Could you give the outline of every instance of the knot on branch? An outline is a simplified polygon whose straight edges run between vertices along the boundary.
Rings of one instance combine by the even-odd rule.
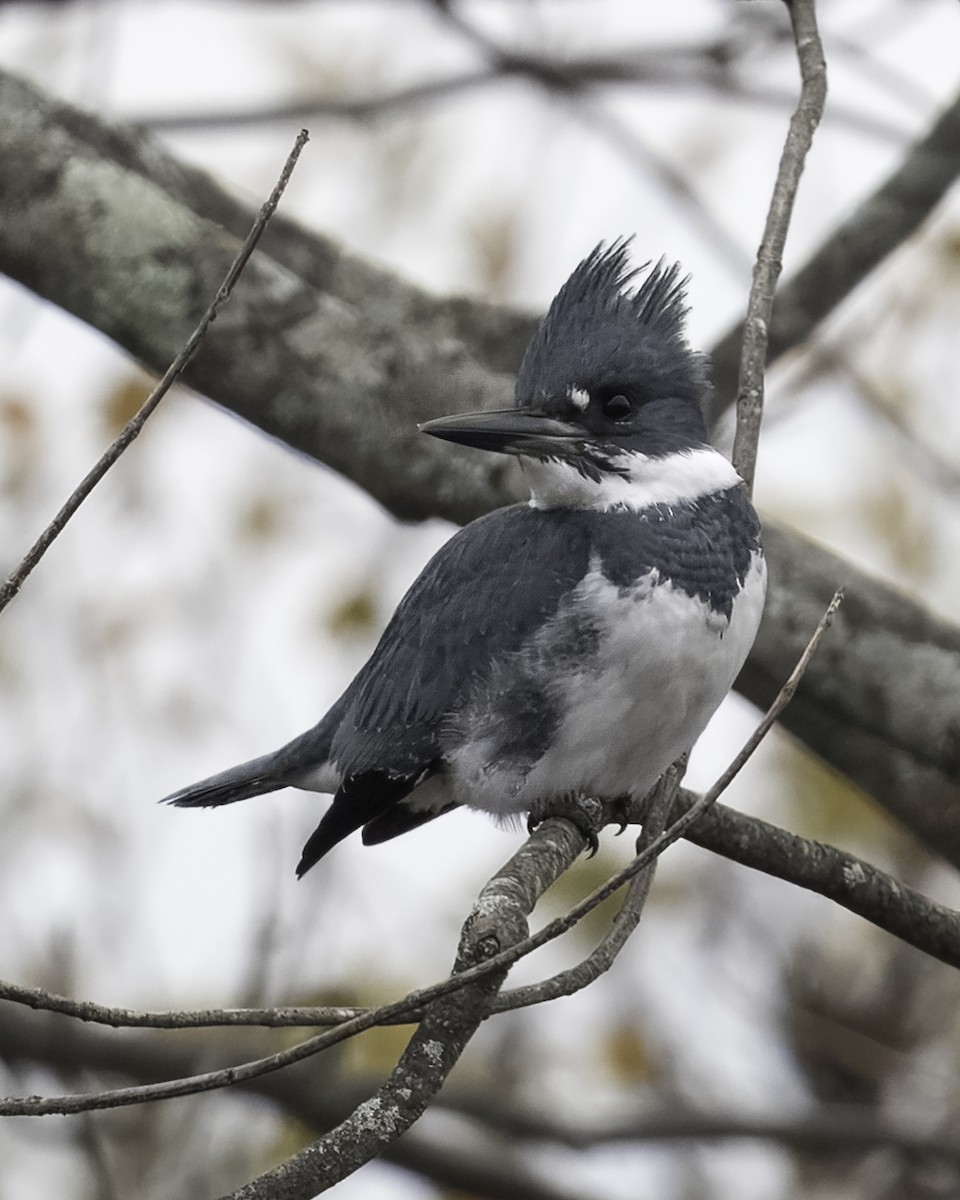
[[[454,971],[459,972],[487,961],[528,936],[528,926],[525,916],[504,892],[500,892],[495,898],[482,895],[463,926]]]

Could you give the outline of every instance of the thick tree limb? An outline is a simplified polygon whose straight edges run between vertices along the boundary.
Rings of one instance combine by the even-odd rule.
[[[720,805],[713,805],[685,836],[695,844],[751,868],[782,879],[826,897],[927,954],[960,969],[960,913],[936,903],[858,857],[828,845],[803,838],[761,820]],[[690,805],[696,798],[684,791],[678,800],[678,805]]]
[[[343,251],[331,241],[277,217],[188,376],[192,385],[273,435],[341,471],[403,518],[440,514],[462,522],[520,494],[510,465],[417,437],[415,422],[450,410],[510,404],[512,372],[532,326],[531,319],[468,300],[437,300]],[[0,269],[102,330],[150,366],[162,368],[182,344],[235,253],[251,214],[202,173],[177,163],[145,135],[107,127],[8,75],[0,76]],[[794,631],[810,627],[810,597],[818,596],[818,611],[837,583],[849,583],[850,610],[885,637],[886,657],[850,653],[838,638],[831,651],[831,676],[817,663],[785,718],[789,728],[898,815],[928,845],[960,865],[959,677],[954,683],[956,630],[793,534],[769,533],[772,593],[761,637],[740,686],[756,699],[781,670]],[[885,185],[833,236],[799,277],[781,287],[769,339],[772,356],[796,343],[928,213],[960,170],[960,98]],[[889,654],[910,658],[913,670],[897,675]],[[848,683],[858,702],[844,706],[836,680]],[[938,680],[937,712],[929,703],[929,672]],[[721,344],[717,378],[728,380]],[[824,588],[823,574],[844,567]],[[903,618],[886,630],[892,611]]]

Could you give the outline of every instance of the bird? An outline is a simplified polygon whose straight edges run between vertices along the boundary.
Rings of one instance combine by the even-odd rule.
[[[318,724],[281,747],[166,796],[168,804],[188,808],[224,805],[289,786],[334,796],[304,848],[296,873],[301,876],[346,837],[361,828],[363,844],[377,845],[461,806],[486,812],[501,822],[575,812],[578,800],[591,797],[623,804],[644,796],[668,767],[690,749],[734,683],[757,633],[767,587],[760,523],[741,477],[709,440],[703,413],[709,391],[707,359],[686,342],[687,282],[678,264],[631,266],[631,237],[597,245],[561,286],[525,351],[516,379],[514,408],[442,416],[420,425],[423,432],[446,441],[518,458],[530,500],[490,511],[457,531],[430,560],[401,601],[365,665]]]

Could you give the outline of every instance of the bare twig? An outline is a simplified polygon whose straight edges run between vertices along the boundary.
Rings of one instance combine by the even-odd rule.
[[[942,1134],[920,1133],[879,1117],[875,1108],[848,1105],[819,1107],[816,1112],[757,1114],[699,1112],[674,1105],[643,1107],[615,1118],[578,1121],[575,1128],[546,1112],[505,1105],[503,1094],[484,1097],[455,1088],[443,1091],[433,1110],[455,1113],[476,1122],[476,1130],[509,1136],[518,1149],[528,1142],[586,1147],[621,1142],[636,1145],[749,1137],[781,1143],[802,1152],[856,1153],[880,1145],[957,1161],[957,1141]],[[145,1033],[120,1040],[98,1029],[67,1027],[50,1020],[34,1021],[18,1013],[0,1024],[0,1058],[15,1064],[34,1063],[54,1071],[78,1071],[146,1079],[165,1069],[184,1075],[195,1070],[203,1051],[192,1041],[177,1039],[159,1049],[156,1039]],[[448,1122],[424,1120],[383,1152],[383,1159],[412,1170],[441,1188],[507,1200],[572,1200],[583,1193],[550,1187],[527,1170],[510,1169],[516,1160],[510,1155],[492,1156],[487,1138],[450,1139]],[[336,1081],[319,1088],[315,1078],[290,1072],[242,1084],[244,1091],[262,1097],[309,1128],[329,1128],[350,1111],[362,1089]]]
[[[0,1099],[0,1115],[39,1116],[58,1114],[62,1115],[149,1102],[218,1089],[249,1080],[301,1061],[366,1030],[419,1012],[430,1002],[455,991],[487,974],[508,967],[521,956],[514,948],[498,954],[484,963],[409,994],[400,1000],[362,1012],[337,1027],[277,1053],[237,1066],[161,1083],[78,1095]],[[583,850],[584,838],[568,822],[545,821],[528,840],[511,862],[521,857],[535,866],[560,860],[567,865]],[[540,935],[517,943],[535,950],[542,942]]]
[[[0,999],[19,1004],[40,1011],[54,1012],[80,1020],[116,1028],[178,1029],[241,1026],[280,1028],[286,1027],[301,1028],[337,1025],[370,1011],[366,1007],[350,1006],[284,1006],[280,1007],[155,1011],[144,1011],[98,1004],[90,1001],[76,1000],[41,989],[0,981]]]
[[[826,96],[826,70],[816,22],[815,0],[790,0],[789,7],[801,76],[801,92],[797,107],[791,119],[754,271],[747,311],[737,394],[737,426],[732,462],[746,483],[748,491],[752,491],[762,413],[768,337],[776,287],[782,267],[782,255],[795,199],[807,154],[824,108]]]
[[[229,297],[262,235],[280,200],[308,138],[307,130],[301,130],[270,195],[261,208],[222,284],[191,335],[142,406],[73,492],[60,510],[25,556],[19,566],[0,588],[0,613],[16,595],[26,579],[94,488],[140,433],[147,420],[196,353],[210,326]]]

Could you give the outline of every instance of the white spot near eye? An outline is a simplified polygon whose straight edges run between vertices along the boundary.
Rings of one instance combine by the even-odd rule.
[[[590,395],[586,390],[576,386],[571,385],[568,390],[568,396],[574,407],[581,411],[585,410],[588,406],[590,401]]]

